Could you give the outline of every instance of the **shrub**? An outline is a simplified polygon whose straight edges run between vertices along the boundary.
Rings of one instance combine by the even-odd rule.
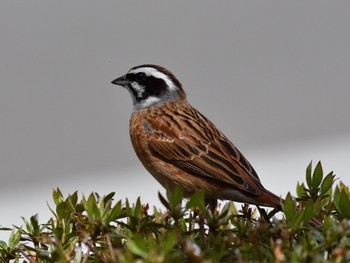
[[[233,202],[221,203],[222,207],[212,211],[206,208],[203,192],[199,192],[184,202],[181,188],[176,188],[171,192],[167,190],[166,197],[159,194],[159,198],[166,209],[162,211],[157,208],[151,209],[148,204],[142,204],[140,197],[132,205],[127,199],[125,202],[113,200],[115,193],[111,193],[101,197],[96,192],[79,200],[77,191],[65,197],[58,188],[53,191],[54,208],[50,208],[53,216],[49,221],[43,224],[39,223],[37,214],[28,220],[23,218],[24,225],[13,229],[2,227],[2,231],[13,231],[8,242],[0,241],[0,262],[7,262],[178,262],[350,262],[350,199],[349,188],[340,181],[335,187],[335,177],[332,172],[324,176],[320,161],[312,172],[311,162],[306,171],[306,183],[297,184],[297,197],[293,198],[289,193],[283,203],[284,216],[276,217],[274,211],[252,208],[244,204],[237,210]]]

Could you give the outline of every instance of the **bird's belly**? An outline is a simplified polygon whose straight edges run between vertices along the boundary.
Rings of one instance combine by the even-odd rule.
[[[179,185],[183,188],[185,197],[188,197],[192,195],[196,192],[201,190],[205,193],[207,197],[214,198],[218,198],[218,193],[220,193],[224,187],[224,186],[208,182],[208,180],[198,177],[181,170],[170,163],[165,162],[153,156],[149,151],[142,143],[133,143],[134,148],[137,155],[143,165],[147,170],[164,188],[168,189],[172,189],[175,185]],[[133,140],[133,142],[137,142],[137,140]]]

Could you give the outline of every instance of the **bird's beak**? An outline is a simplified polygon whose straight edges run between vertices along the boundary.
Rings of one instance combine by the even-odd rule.
[[[124,75],[116,79],[111,82],[113,84],[125,87],[129,82],[129,81],[126,77],[126,75]]]

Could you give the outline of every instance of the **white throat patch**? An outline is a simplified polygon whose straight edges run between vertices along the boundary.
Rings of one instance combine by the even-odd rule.
[[[149,97],[142,101],[138,103],[134,104],[134,111],[141,110],[139,109],[147,108],[160,102],[161,100],[161,99],[157,97],[152,96],[150,97]]]

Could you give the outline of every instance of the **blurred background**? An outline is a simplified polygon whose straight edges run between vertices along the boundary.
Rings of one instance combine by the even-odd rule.
[[[86,195],[94,191],[102,195],[115,190],[117,199],[130,198],[133,203],[139,195],[142,201],[160,206],[156,193],[163,188],[142,168],[129,142],[128,123],[132,108],[130,95],[124,90],[109,83],[133,67],[145,63],[154,63],[169,68],[183,84],[190,102],[215,123],[239,148],[255,167],[265,187],[283,197],[289,190],[294,194],[297,181],[304,181],[305,170],[310,161],[322,160],[326,172],[333,170],[345,184],[350,184],[350,123],[349,119],[350,79],[350,1],[220,1],[203,1],[199,2],[179,1],[167,3],[160,1],[33,1],[0,1],[0,8],[0,212],[0,226],[21,225],[21,216],[28,218],[38,212],[41,224],[51,217],[46,202],[52,204],[51,189],[59,187],[65,195],[77,191]],[[0,231],[0,239],[6,240],[7,234]]]

